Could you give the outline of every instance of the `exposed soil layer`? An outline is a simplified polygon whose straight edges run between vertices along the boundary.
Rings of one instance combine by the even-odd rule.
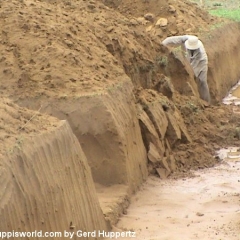
[[[24,108],[21,108],[8,99],[1,97],[1,103],[0,108],[1,114],[0,125],[0,152],[2,159],[6,156],[15,152],[20,147],[23,140],[28,137],[45,133],[49,131],[53,131],[61,125],[61,122],[56,118],[45,115],[40,114],[40,112],[31,111]]]
[[[173,172],[169,165],[173,162],[174,171],[181,167],[174,161],[181,162],[183,157],[177,155],[169,161],[169,156],[174,155],[174,150],[181,147],[183,151],[190,148],[199,148],[199,152],[203,152],[203,159],[196,161],[190,155],[183,167],[211,165],[215,160],[209,161],[212,152],[189,137],[196,128],[196,123],[188,121],[188,115],[195,111],[193,105],[199,109],[198,114],[213,131],[207,133],[214,136],[218,129],[207,119],[208,110],[204,109],[198,99],[198,94],[191,69],[185,62],[181,53],[161,47],[159,42],[168,35],[189,33],[194,34],[200,33],[205,36],[210,61],[209,83],[213,100],[217,101],[236,80],[238,72],[233,62],[238,62],[238,53],[233,61],[227,61],[232,57],[231,52],[236,51],[239,36],[235,33],[239,26],[233,25],[223,30],[212,31],[211,39],[207,39],[212,26],[224,22],[209,15],[195,4],[182,2],[176,4],[165,1],[160,3],[148,2],[133,2],[123,1],[114,6],[111,1],[103,2],[109,6],[115,7],[116,11],[106,6],[99,1],[89,3],[85,1],[43,1],[35,2],[30,0],[22,2],[12,0],[7,3],[3,3],[1,7],[2,17],[0,22],[2,29],[1,39],[3,55],[0,66],[3,82],[1,89],[2,94],[9,96],[23,106],[44,111],[61,119],[67,119],[78,138],[89,161],[95,181],[105,185],[114,184],[130,183],[133,191],[142,182],[136,179],[146,179],[146,171],[143,166],[146,161],[146,152],[152,139],[145,140],[145,150],[142,142],[140,130],[135,113],[133,93],[145,112],[144,98],[148,101],[160,102],[159,106],[163,109],[162,116],[149,116],[155,128],[162,128],[155,123],[165,118],[166,133],[157,129],[158,147],[159,155],[167,158],[167,163],[163,164],[168,171]],[[223,31],[229,31],[228,38],[221,37],[224,44],[219,52],[216,43],[212,49],[213,40],[220,37]],[[135,180],[130,178],[131,167],[126,165],[131,158],[132,166],[142,165],[136,174]],[[170,21],[163,27],[156,24],[161,17]],[[228,75],[230,79],[226,82],[225,69],[230,69],[221,59],[232,65]],[[171,106],[169,113],[165,105],[166,100]],[[197,129],[200,135],[202,134],[202,124]],[[130,6],[135,7],[134,15],[130,10]],[[200,13],[195,18],[192,13],[196,11]],[[203,136],[207,143],[209,136]],[[154,113],[147,110],[147,115]],[[167,58],[167,66],[163,60]],[[190,106],[186,113],[183,111]],[[102,174],[105,170],[109,174]],[[185,29],[188,24],[192,26]],[[158,145],[160,140],[162,148]],[[121,163],[121,158],[126,159]],[[132,92],[133,86],[136,91]],[[173,31],[178,28],[178,32]]]
[[[76,229],[81,229],[85,231],[103,230],[107,230],[108,227],[99,204],[90,169],[85,156],[77,139],[74,135],[68,123],[46,115],[18,107],[9,100],[1,98],[0,112],[1,118],[1,156],[0,154],[1,164],[0,172],[1,178],[0,203],[1,209],[0,214],[1,216],[0,227],[5,232],[17,231],[22,232],[32,232],[41,230],[45,233],[50,231],[61,232],[62,234],[66,231],[72,232]],[[51,239],[59,239],[58,235]],[[34,239],[42,239],[36,236]]]
[[[101,186],[98,190],[103,200],[101,206],[106,209],[106,198],[115,186],[121,186],[121,195],[113,198],[122,201],[124,206],[125,197],[121,198],[137,191],[150,173],[164,179],[168,177],[176,178],[185,175],[191,175],[190,169],[204,168],[215,165],[217,160],[214,156],[214,151],[225,146],[238,144],[239,138],[238,130],[240,114],[233,114],[233,107],[221,105],[221,100],[238,80],[240,75],[239,64],[240,58],[239,41],[240,36],[239,25],[211,16],[197,5],[186,1],[106,1],[86,1],[82,0],[60,1],[10,0],[1,3],[0,14],[0,49],[2,53],[0,60],[0,93],[20,105],[67,121],[76,137],[70,136],[70,143],[78,141],[75,154],[83,149],[84,155],[79,158],[88,162],[94,182]],[[181,49],[177,48],[166,48],[160,44],[165,37],[177,34],[197,34],[203,41],[209,57],[209,72],[208,80],[213,104],[209,106],[199,98],[192,70],[187,62]],[[124,207],[105,215],[107,219],[113,224],[124,211]],[[14,119],[14,126],[3,130],[3,136],[12,131],[22,130],[26,127]],[[84,191],[91,197],[91,183]],[[81,161],[75,155],[73,167]],[[80,179],[73,187],[77,188],[85,179]],[[29,134],[36,129],[27,124]],[[3,144],[0,148],[4,154],[5,148]],[[52,130],[50,125],[48,129],[44,127],[43,131]],[[10,137],[11,143],[16,140]],[[73,175],[78,173],[74,168]]]

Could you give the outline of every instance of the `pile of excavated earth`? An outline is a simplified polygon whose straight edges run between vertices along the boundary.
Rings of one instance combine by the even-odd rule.
[[[97,229],[107,230],[111,228],[125,211],[129,204],[131,196],[152,173],[162,179],[191,175],[188,170],[213,166],[218,160],[214,155],[215,151],[224,146],[235,145],[239,139],[239,114],[233,114],[234,107],[221,105],[221,100],[238,80],[240,75],[239,65],[240,55],[239,43],[240,37],[238,24],[225,21],[210,15],[196,4],[187,1],[161,0],[148,1],[132,0],[117,1],[105,0],[88,1],[84,0],[9,0],[0,3],[0,52],[0,90],[1,96],[0,149],[2,185],[1,190],[0,228],[9,231],[15,230],[30,231],[37,229],[48,231],[75,231],[79,229],[90,231]],[[165,37],[182,34],[195,34],[203,41],[209,57],[209,72],[208,80],[213,104],[209,106],[199,99],[197,88],[191,68],[185,59],[181,48],[166,48],[160,44]]]

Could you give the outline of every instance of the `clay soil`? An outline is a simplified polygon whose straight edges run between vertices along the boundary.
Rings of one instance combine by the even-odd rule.
[[[180,34],[195,34],[204,39],[215,28],[229,22],[210,15],[196,4],[187,1],[159,0],[134,1],[130,0],[118,1],[105,0],[85,1],[9,0],[0,3],[0,25],[1,29],[0,42],[0,77],[1,81],[0,88],[1,96],[8,97],[21,106],[33,108],[44,113],[48,107],[68,98],[69,107],[77,99],[84,95],[100,95],[106,90],[128,79],[132,80],[135,96],[135,103],[145,106],[155,101],[155,93],[159,91],[157,79],[164,79],[163,74],[164,63],[158,58],[159,53],[172,56],[168,50],[159,44],[165,37]],[[214,191],[209,188],[205,188],[204,174],[209,171],[214,181],[215,169],[209,170],[204,168],[217,166],[219,160],[215,155],[216,151],[223,147],[238,146],[239,140],[240,114],[235,106],[222,104],[221,99],[216,90],[212,88],[213,104],[209,107],[195,95],[188,94],[187,90],[182,88],[185,79],[189,77],[178,65],[172,65],[168,66],[175,90],[171,92],[171,85],[163,86],[160,96],[164,95],[163,108],[177,108],[192,141],[179,141],[171,145],[173,154],[176,161],[175,171],[168,176],[169,180],[161,181],[155,170],[149,167],[150,180],[144,185],[146,189],[145,198],[139,195],[140,202],[136,209],[142,209],[149,200],[146,195],[152,198],[148,205],[154,205],[153,200],[159,201],[157,194],[151,189],[152,185],[162,188],[162,195],[165,200],[158,203],[164,208],[169,209],[169,214],[161,216],[162,227],[168,229],[170,225],[180,221],[174,214],[173,210],[195,200],[194,185],[200,183],[203,191]],[[217,192],[213,199],[205,199],[200,203],[206,205],[210,209],[220,211],[217,206],[225,206],[223,201],[236,201],[236,196],[222,198]],[[194,217],[193,222],[188,222],[189,212],[181,211],[181,215],[184,219],[185,228],[179,231],[180,235],[189,229],[188,224],[197,226],[198,221],[204,220],[207,215]],[[174,202],[172,207],[168,205],[169,193],[173,199],[186,198],[179,194],[184,189],[193,189],[186,197],[189,201]],[[168,26],[162,29],[155,27],[152,21],[156,21],[160,17],[169,19]],[[193,227],[194,234],[188,239],[215,239],[213,238],[201,238],[198,227]],[[123,230],[130,221],[136,221],[131,216],[136,214],[134,209],[130,209],[131,214],[123,225],[119,225]],[[210,231],[211,221],[218,220],[212,217],[206,221],[204,226]],[[156,72],[150,71],[156,62],[160,63]],[[145,230],[152,227],[143,222],[140,228]],[[164,239],[178,239],[167,234]],[[197,174],[201,177],[184,180]],[[13,125],[7,131],[17,131]],[[159,211],[155,208],[149,208],[149,211]],[[150,235],[144,235],[145,239],[151,239]],[[141,230],[133,224],[132,229]],[[235,235],[230,235],[228,239],[234,239]],[[210,61],[210,66],[214,69],[214,64]],[[146,214],[146,219],[154,217]],[[215,225],[214,233],[219,233]],[[144,17],[146,13],[150,13],[149,17]],[[200,207],[194,210],[202,212]],[[220,177],[227,177],[228,172]],[[235,202],[232,211],[236,210]],[[106,141],[111,142],[110,136]],[[193,171],[201,169],[199,173]],[[98,112],[99,119],[103,120]],[[208,57],[213,60],[213,55]],[[231,39],[226,40],[231,43]],[[35,100],[38,104],[34,105]],[[148,210],[144,211],[143,216]],[[230,219],[227,226],[231,223]]]
[[[89,3],[85,1],[81,4],[77,1],[16,1],[12,0],[1,4],[1,19],[0,23],[2,31],[0,48],[2,53],[0,64],[0,76],[2,80],[0,91],[3,96],[9,97],[19,104],[45,112],[47,108],[65,99],[71,99],[70,103],[86,94],[92,95],[100,94],[107,88],[125,79],[127,74],[132,80],[135,88],[141,91],[141,95],[147,102],[151,102],[147,88],[153,88],[157,84],[156,79],[162,78],[160,73],[154,73],[151,82],[148,81],[152,64],[157,58],[157,54],[167,52],[160,45],[160,41],[167,36],[177,34],[201,34],[209,31],[212,27],[225,22],[209,15],[196,4],[187,2],[148,1],[102,1],[93,1]],[[181,95],[185,72],[178,72],[181,67],[173,64],[169,66],[169,70],[172,74],[172,79],[177,89],[174,99],[174,103],[180,111],[193,141],[189,144],[178,145],[176,149],[178,161],[178,168],[181,172],[191,168],[200,168],[213,165],[215,160],[212,156],[213,152],[220,146],[236,140],[234,130],[238,120],[232,114],[231,108],[223,106],[213,106],[205,109],[198,100]],[[142,17],[147,13],[170,19],[169,26],[163,30],[153,28],[146,36],[146,28],[151,25],[151,21],[147,21]],[[174,11],[180,12],[177,16],[169,12],[169,3]],[[183,163],[187,157],[187,164]],[[134,66],[137,62],[136,70]],[[174,73],[176,67],[178,71]],[[140,70],[141,74],[137,75]],[[180,75],[183,79],[179,79]]]

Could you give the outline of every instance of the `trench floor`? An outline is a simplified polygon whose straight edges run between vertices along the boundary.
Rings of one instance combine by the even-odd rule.
[[[219,164],[213,168],[203,169],[191,172],[193,177],[174,180],[170,179],[162,180],[156,177],[150,176],[139,192],[131,198],[131,202],[130,206],[127,210],[127,214],[122,216],[114,229],[115,232],[128,231],[132,231],[136,232],[136,239],[141,240],[214,240],[240,240],[240,148],[232,147],[225,149],[221,149],[218,153],[220,160]],[[239,114],[240,96],[240,80],[231,90],[228,95],[223,99],[223,103],[233,105],[233,111]],[[119,238],[122,240],[128,240],[134,238]]]
[[[125,231],[130,230],[136,232],[136,239],[140,240],[144,239],[151,240],[192,240],[196,239],[207,240],[240,240],[240,157],[233,154],[232,158],[226,158],[213,168],[194,171],[194,177],[190,178],[174,180],[173,179],[161,180],[155,177],[150,177],[139,192],[132,198],[130,206],[126,215],[121,218],[116,227],[115,231]],[[120,238],[123,239],[133,239],[131,238]]]

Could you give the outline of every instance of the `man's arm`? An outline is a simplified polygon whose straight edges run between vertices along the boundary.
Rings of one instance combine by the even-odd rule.
[[[163,39],[162,43],[164,46],[171,45],[180,45],[184,43],[188,38],[188,35],[185,35],[181,36],[177,36],[167,37],[164,41]]]

